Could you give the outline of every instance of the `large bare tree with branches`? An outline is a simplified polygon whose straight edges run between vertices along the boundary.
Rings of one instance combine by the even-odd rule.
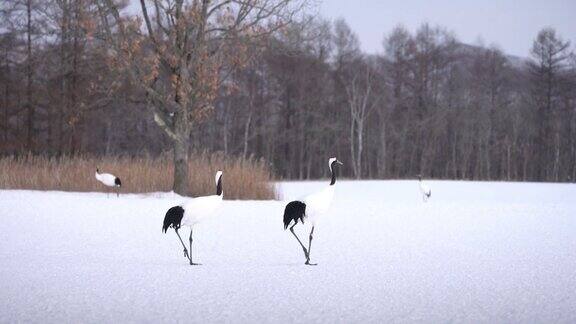
[[[192,127],[210,111],[219,86],[235,67],[243,65],[249,58],[246,44],[258,41],[292,22],[306,5],[307,0],[162,0],[140,1],[139,15],[124,15],[120,8],[120,3],[113,0],[95,0],[105,32],[104,38],[109,46],[111,63],[123,71],[127,77],[145,93],[148,105],[154,116],[155,123],[171,138],[174,154],[174,192],[187,195],[189,146]]]

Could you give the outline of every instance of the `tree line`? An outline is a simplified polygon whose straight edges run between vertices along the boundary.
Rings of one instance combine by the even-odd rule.
[[[466,45],[444,28],[423,23],[414,33],[401,26],[383,32],[382,51],[376,55],[363,53],[357,36],[342,18],[333,22],[307,15],[307,3],[286,0],[216,1],[141,1],[136,11],[121,1],[65,0],[7,0],[1,5],[0,52],[1,154],[27,153],[57,155],[88,153],[103,155],[156,155],[169,150],[177,163],[185,164],[188,155],[200,151],[220,151],[227,155],[265,159],[280,179],[314,179],[328,174],[327,157],[336,156],[345,162],[344,176],[356,178],[412,178],[421,173],[426,178],[543,181],[573,181],[576,177],[576,59],[572,46],[551,28],[543,28],[535,37],[531,51],[523,58],[507,55],[495,46]]]

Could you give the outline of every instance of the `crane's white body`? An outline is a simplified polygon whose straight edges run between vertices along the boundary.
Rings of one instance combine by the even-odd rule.
[[[306,204],[306,208],[305,219],[315,226],[318,221],[327,213],[333,200],[334,195],[335,191],[335,185],[330,185],[315,193],[309,195],[305,197],[302,201]]]
[[[431,190],[421,179],[419,182],[419,188],[421,193],[423,197],[423,201],[427,201],[431,194]]]
[[[189,201],[181,205],[184,210],[184,215],[181,222],[181,225],[191,227],[198,223],[203,221],[213,216],[218,209],[221,205],[223,199],[223,195],[212,195],[210,196],[204,196],[190,199]]]
[[[181,225],[192,227],[196,224],[201,222],[215,215],[223,200],[223,191],[218,195],[204,196],[193,198],[181,205],[184,210],[184,214],[182,218]],[[215,177],[217,188],[222,176],[222,172],[218,171]]]
[[[314,226],[329,210],[334,197],[335,189],[335,177],[333,167],[334,162],[341,163],[335,158],[330,158],[328,162],[329,168],[331,172],[332,182],[328,186],[321,190],[317,192],[304,197],[301,201],[305,203],[306,207],[305,218],[308,221]]]
[[[100,173],[96,172],[95,175],[96,179],[103,184],[109,187],[115,187],[117,186],[115,182],[117,177],[111,174],[107,173]]]

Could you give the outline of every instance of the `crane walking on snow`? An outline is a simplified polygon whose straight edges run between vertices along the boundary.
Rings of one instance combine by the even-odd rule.
[[[95,175],[96,179],[106,186],[115,188],[117,195],[118,198],[119,196],[119,191],[120,189],[122,184],[120,178],[108,173],[100,173],[99,169],[97,167]]]
[[[284,227],[285,231],[292,222],[294,224],[289,228],[291,232],[298,241],[304,252],[306,259],[305,265],[317,265],[310,263],[311,242],[313,238],[313,234],[316,223],[320,217],[327,213],[333,199],[336,180],[336,167],[343,164],[334,157],[329,159],[329,168],[331,172],[331,180],[330,185],[320,191],[310,195],[301,200],[291,201],[286,205],[283,218]],[[307,250],[294,231],[294,227],[298,224],[298,219],[303,225],[305,220],[309,221],[312,226],[309,238],[308,250]]]
[[[193,198],[186,202],[178,206],[171,207],[167,212],[164,219],[162,229],[165,234],[169,227],[173,227],[184,248],[184,256],[189,259],[191,265],[201,265],[198,263],[194,263],[192,256],[193,228],[195,225],[214,215],[220,206],[223,200],[222,177],[222,171],[217,171],[215,178],[216,186],[216,195],[205,196]],[[181,226],[186,226],[190,227],[190,232],[189,243],[190,251],[189,253],[178,231]]]

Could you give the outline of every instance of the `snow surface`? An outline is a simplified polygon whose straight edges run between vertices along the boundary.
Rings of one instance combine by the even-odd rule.
[[[183,200],[175,194],[127,195],[107,198],[105,194],[26,191],[0,191],[0,323],[27,322],[317,322],[508,322],[576,322],[576,184],[548,184],[428,181],[433,195],[427,203],[422,202],[417,181],[340,181],[337,185],[333,212],[316,227],[311,260],[320,264],[315,267],[305,266],[303,253],[295,240],[281,225],[284,202],[225,201],[219,215],[198,226],[195,232],[194,258],[204,266],[188,266],[177,237],[171,229],[166,235],[161,232],[162,220],[167,209]],[[279,184],[285,199],[292,199],[319,190],[325,182],[291,182]],[[307,241],[307,233],[300,227],[299,236]]]

